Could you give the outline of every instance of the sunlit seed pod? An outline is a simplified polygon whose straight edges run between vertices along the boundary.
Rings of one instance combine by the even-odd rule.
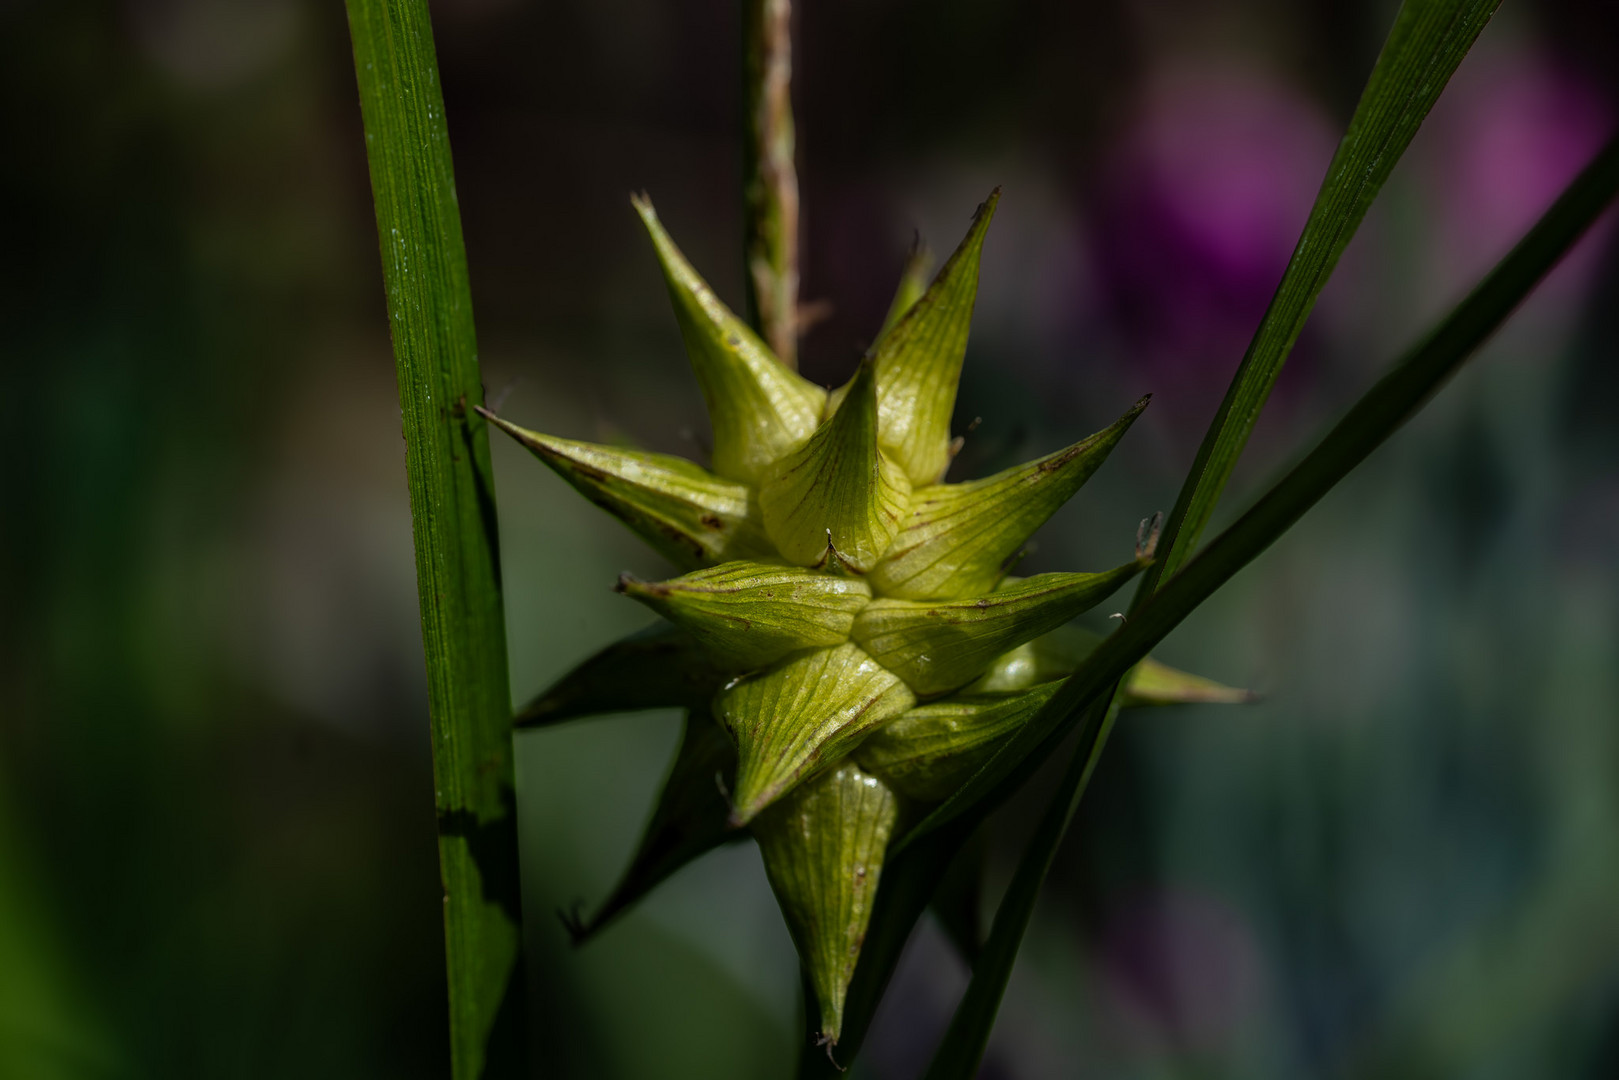
[[[917,485],[940,482],[950,460],[950,428],[977,290],[979,263],[984,238],[999,198],[998,188],[978,209],[967,234],[926,291],[874,345],[870,357],[876,367],[881,443]]]
[[[714,712],[738,745],[739,765],[733,812],[733,822],[742,825],[795,786],[839,760],[874,728],[915,705],[915,697],[903,682],[852,643],[798,654],[763,672],[737,680],[716,695]]]
[[[960,688],[979,676],[1002,654],[1053,629],[1098,604],[1146,565],[1139,560],[1099,574],[1057,573],[1038,575],[984,596],[939,602],[876,599],[856,617],[852,639],[887,669],[897,674],[919,695],[929,696]]]
[[[618,518],[680,568],[696,568],[734,559],[771,553],[746,485],[715,476],[690,461],[670,455],[632,451],[560,438],[529,431],[485,411],[489,421],[518,440],[585,497]]]
[[[1074,673],[1104,637],[1078,626],[1062,626],[998,657],[983,675],[963,689],[962,694],[1012,694]],[[1257,699],[1253,691],[1232,687],[1176,669],[1149,657],[1135,666],[1125,683],[1121,704],[1127,707],[1180,704],[1243,704]]]
[[[1098,435],[1045,458],[977,482],[941,484],[953,450],[949,429],[976,291],[979,257],[997,195],[980,208],[966,237],[926,289],[921,255],[910,260],[882,331],[851,381],[830,395],[786,368],[719,300],[678,251],[643,198],[634,201],[654,243],[715,432],[714,473],[677,458],[556,439],[489,418],[690,573],[656,584],[625,576],[620,588],[672,622],[624,640],[582,663],[519,713],[518,724],[545,724],[594,713],[679,705],[692,709],[682,745],[636,856],[608,900],[579,931],[587,935],[693,857],[751,822],[817,996],[825,1037],[835,1041],[899,800],[938,801],[1043,705],[1100,639],[1065,625],[1146,565],[1147,543],[1136,561],[1103,574],[1051,574],[1020,581],[1002,578],[1008,559],[1099,465],[1144,404]],[[1133,672],[1124,701],[1237,700],[1240,693],[1147,661]],[[977,940],[970,874],[951,924],[969,953]]]
[[[862,767],[886,780],[899,793],[924,803],[944,800],[1055,693],[1060,683],[1048,682],[1013,695],[956,695],[917,706],[884,725],[865,740],[854,754]]]
[[[604,648],[575,667],[520,709],[514,718],[515,727],[545,726],[584,716],[672,707],[705,708],[729,676],[689,632],[661,621]]]
[[[902,468],[878,451],[875,379],[870,364],[862,364],[842,405],[802,447],[786,455],[766,472],[758,496],[765,530],[785,558],[799,565],[814,566],[833,558],[860,574],[874,567],[897,533],[909,507],[910,483]]]
[[[753,827],[769,881],[778,900],[818,1002],[822,1038],[834,1046],[841,1035],[845,998],[870,920],[887,847],[898,816],[898,799],[879,779],[846,762],[795,789],[756,820]]]
[[[804,442],[815,431],[825,406],[826,392],[782,364],[756,334],[727,308],[694,270],[664,230],[648,198],[631,199],[652,238],[668,287],[693,369],[706,400],[714,435],[713,471],[729,479],[754,482],[764,468]]]
[[[626,574],[621,577],[618,588],[686,630],[720,666],[734,672],[744,672],[768,665],[792,652],[819,646],[833,646],[847,641],[856,614],[870,601],[870,587],[860,578],[831,575],[796,567],[737,561],[663,582],[647,583]]]
[[[1058,452],[978,481],[918,488],[912,494],[910,513],[892,544],[870,575],[874,588],[886,599],[952,599],[989,593],[999,583],[1007,564],[1040,526],[1067,502],[1099,467],[1151,398],[1144,398],[1109,428]]]

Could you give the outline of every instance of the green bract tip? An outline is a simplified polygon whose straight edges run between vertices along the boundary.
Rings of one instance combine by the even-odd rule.
[[[819,427],[804,446],[786,455],[765,474],[760,493],[760,506],[766,532],[789,561],[808,566],[822,565],[833,559],[859,574],[873,569],[899,529],[909,505],[910,482],[902,469],[878,450],[874,370],[869,363],[861,366],[837,412]]]
[[[882,447],[894,456],[915,484],[939,483],[950,461],[950,427],[976,294],[982,244],[999,199],[998,188],[978,209],[966,236],[946,262],[930,286],[873,347],[870,359],[876,364]]]
[[[762,673],[738,680],[716,697],[716,714],[738,745],[739,765],[732,820],[737,824],[748,822],[770,803],[819,770],[833,764],[879,724],[911,708],[916,700],[903,681],[852,643],[800,654]]]
[[[1034,532],[1088,480],[1146,406],[1151,397],[1145,397],[1109,428],[1058,452],[981,480],[919,488],[912,493],[911,511],[894,542],[872,575],[872,584],[883,596],[904,599],[951,599],[991,592],[1004,576],[1006,566]]]
[[[631,201],[649,231],[661,263],[690,360],[708,406],[714,435],[713,468],[720,476],[752,482],[764,468],[804,442],[814,432],[825,405],[826,392],[781,364],[754,332],[728,309],[685,259],[661,225],[648,198],[635,196]]]
[[[737,561],[660,583],[646,583],[623,574],[618,588],[688,631],[719,665],[733,671],[748,671],[767,665],[795,651],[818,646],[833,646],[847,641],[856,614],[870,601],[871,587],[857,578],[833,576],[802,568]]]
[[[845,997],[866,933],[886,851],[899,812],[896,798],[884,783],[848,762],[796,789],[753,825],[768,878],[784,914],[819,1004],[822,1038],[832,1045],[840,1038]]]
[[[770,551],[752,506],[747,486],[715,476],[693,463],[670,455],[629,451],[530,432],[481,409],[486,419],[517,439],[585,497],[619,518],[676,566],[694,568]]]

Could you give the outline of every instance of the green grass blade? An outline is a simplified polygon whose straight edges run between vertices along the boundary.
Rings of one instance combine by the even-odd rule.
[[[1039,891],[1101,754],[1117,714],[1119,680],[1186,615],[1267,547],[1422,407],[1496,329],[1619,192],[1619,138],[1611,142],[1522,241],[1451,315],[1373,387],[1311,452],[1244,515],[1144,603],[1123,628],[1106,640],[1023,733],[1046,721],[1047,731],[1034,733],[1029,743],[1048,745],[1064,734],[1063,719],[1082,705],[1081,732],[1074,757],[1017,868],[966,992],[923,1080],[968,1080],[976,1074]],[[958,820],[945,819],[951,832],[961,827]]]
[[[482,400],[467,269],[428,9],[425,0],[347,0],[400,392],[428,684],[448,970],[452,1072],[458,1080],[517,1072],[520,1008],[518,877],[509,694],[493,488],[485,423],[472,411]]]
[[[1144,598],[1185,561],[1209,520],[1275,382],[1320,293],[1380,189],[1448,81],[1502,0],[1405,0],[1333,160],[1289,264],[1201,446],[1167,522],[1159,548],[1159,562],[1144,577],[1137,597]]]
[[[1123,626],[1103,641],[1054,697],[957,792],[901,839],[901,847],[967,812],[982,813],[1005,797],[1041,758],[1039,748],[1049,749],[1071,729],[1074,711],[1104,693],[1195,608],[1269,546],[1348,473],[1409,419],[1505,320],[1619,191],[1619,143],[1616,139],[1601,152],[1534,227],[1473,292],[1381,379],[1315,447],[1236,521],[1140,606]]]
[[[1037,898],[1063,838],[1084,793],[1118,713],[1116,684],[1113,691],[1091,702],[1082,719],[1082,733],[1075,755],[1036,829],[997,910],[991,932],[974,961],[972,978],[922,1080],[969,1080],[976,1075]]]

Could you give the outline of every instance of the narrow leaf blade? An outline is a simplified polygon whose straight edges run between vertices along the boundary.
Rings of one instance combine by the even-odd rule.
[[[1396,163],[1501,0],[1406,0],[1401,8],[1329,169],[1283,278],[1207,432],[1163,531],[1160,563],[1143,580],[1141,596],[1149,594],[1189,556],[1215,508],[1281,370],[1335,266]]]
[[[472,301],[432,27],[426,0],[346,0],[398,379],[427,681],[447,965],[450,1072],[458,1080],[523,1074],[524,1041],[521,1028],[520,919],[509,684],[495,514],[495,492],[486,428],[470,410],[483,400]],[[496,1024],[502,1015],[518,1018],[516,1024]]]
[[[984,238],[1000,196],[997,188],[977,210],[967,234],[926,291],[872,348],[871,357],[877,368],[877,387],[883,448],[892,454],[915,484],[939,483],[950,460],[950,425],[977,291],[979,262]]]
[[[982,900],[984,891],[987,845],[984,830],[978,830],[951,862],[930,903],[930,909],[941,929],[969,968],[975,965],[984,945]]]
[[[1086,711],[1097,719],[1095,738],[1082,741],[1038,825],[998,907],[989,937],[979,952],[966,991],[927,1070],[923,1080],[971,1080],[976,1076],[996,1015],[1038,895],[1094,769],[1117,714],[1109,693]]]

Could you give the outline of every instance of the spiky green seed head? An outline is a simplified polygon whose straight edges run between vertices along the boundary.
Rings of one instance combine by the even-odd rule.
[[[899,802],[893,790],[880,779],[848,761],[793,790],[761,816],[755,828],[766,873],[781,906],[819,1004],[822,1039],[834,1046],[840,1036],[846,994],[869,923],[887,848],[899,815]]]
[[[902,800],[941,800],[1051,695],[1058,660],[1032,646],[1104,599],[1149,563],[1141,552],[1111,570],[1006,580],[1006,570],[1030,537],[1096,471],[1147,403],[1138,401],[1110,428],[1045,457],[978,481],[944,482],[954,450],[950,426],[975,298],[981,249],[999,192],[978,208],[967,235],[924,289],[921,254],[913,258],[883,331],[846,384],[829,393],[780,363],[761,339],[726,307],[680,253],[644,196],[633,200],[653,243],[713,426],[713,466],[540,435],[484,413],[588,498],[625,522],[687,574],[658,583],[623,576],[618,589],[666,618],[671,626],[600,653],[519,715],[522,722],[545,723],[590,711],[587,702],[684,705],[727,734],[735,768],[708,793],[699,774],[713,757],[710,729],[692,729],[660,809],[659,828],[669,831],[672,807],[702,823],[682,850],[707,850],[723,826],[751,825],[820,1003],[824,1036],[834,1042],[887,843]],[[658,880],[669,868],[642,852],[625,881]],[[685,761],[702,750],[701,770]]]

